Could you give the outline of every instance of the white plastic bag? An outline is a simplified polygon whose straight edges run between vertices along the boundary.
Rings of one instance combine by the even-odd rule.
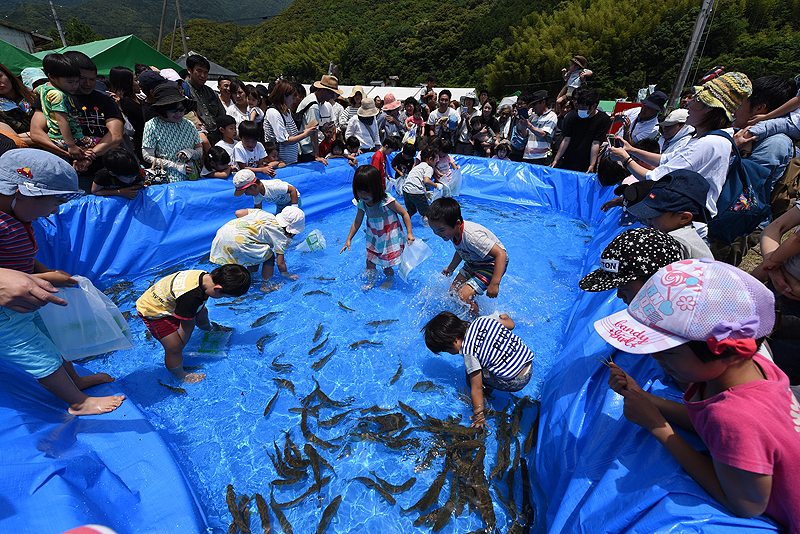
[[[432,254],[432,251],[426,243],[420,239],[415,239],[411,244],[406,246],[401,257],[401,263],[398,269],[400,276],[407,282],[407,278],[410,271],[421,263]]]
[[[444,184],[446,188],[442,195],[445,197],[452,197],[459,196],[462,182],[462,175],[460,167],[459,169],[454,169],[451,174],[451,178],[448,182]]]
[[[320,251],[326,249],[326,241],[321,232],[317,229],[311,231],[305,239],[298,244],[297,250],[304,252]]]
[[[79,288],[61,287],[57,295],[69,303],[66,307],[51,305],[44,306],[38,311],[55,345],[61,353],[64,359],[70,361],[111,351],[129,349],[133,348],[132,338],[129,326],[117,307],[107,296],[98,290],[87,278],[80,276],[72,276],[79,281]]]
[[[228,330],[222,331],[203,331],[196,328],[183,351],[183,356],[188,357],[221,358],[227,357],[227,347],[233,332]]]

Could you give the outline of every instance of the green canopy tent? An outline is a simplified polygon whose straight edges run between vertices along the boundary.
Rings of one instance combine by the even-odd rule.
[[[34,55],[40,58],[39,65],[41,65],[41,59],[48,53],[55,52],[62,53],[68,51],[78,51],[82,52],[91,58],[97,66],[98,74],[108,76],[110,69],[116,66],[123,66],[133,69],[135,63],[143,63],[160,69],[172,68],[179,72],[182,67],[133,35],[96,41],[79,45],[71,46],[44,52],[39,52]]]
[[[0,62],[5,66],[15,75],[19,76],[22,69],[29,67],[34,67],[41,68],[42,64],[41,58],[37,57],[10,44],[4,41],[0,40]]]

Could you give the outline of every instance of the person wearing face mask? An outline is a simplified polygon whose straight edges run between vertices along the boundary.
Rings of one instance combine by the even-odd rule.
[[[363,99],[356,115],[350,118],[345,136],[348,137],[355,136],[359,141],[361,150],[365,152],[377,150],[381,144],[377,126],[377,122],[375,118],[378,112],[373,99]]]
[[[605,136],[611,125],[611,118],[604,112],[598,110],[599,100],[600,102],[598,90],[581,87],[576,93],[576,111],[571,112],[577,114],[567,121],[564,128],[563,139],[551,166],[581,172],[592,172],[599,153],[599,146],[605,140]]]

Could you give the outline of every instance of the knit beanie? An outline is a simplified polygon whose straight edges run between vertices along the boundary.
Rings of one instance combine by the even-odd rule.
[[[749,97],[752,92],[752,85],[749,79],[745,74],[738,72],[732,72],[723,74],[707,82],[701,86],[695,87],[697,100],[710,107],[721,108],[725,111],[729,120],[733,120],[733,114],[745,98]]]

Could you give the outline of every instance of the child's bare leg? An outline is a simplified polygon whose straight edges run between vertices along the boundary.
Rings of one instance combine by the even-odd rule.
[[[72,363],[64,360],[62,366],[79,390],[86,389],[93,386],[105,383],[113,382],[116,379],[105,373],[96,373],[85,376],[81,376],[77,374]]]
[[[464,283],[458,291],[458,296],[460,300],[466,304],[468,308],[470,313],[477,316],[479,313],[479,308],[477,304],[474,299],[476,295],[475,290],[470,286]]]
[[[124,399],[125,395],[120,395],[101,397],[90,397],[81,392],[62,365],[53,373],[43,378],[39,379],[39,383],[46,389],[62,400],[69,404],[69,413],[76,416],[101,414],[113,411],[120,406]]]
[[[394,271],[392,267],[387,267],[383,269],[383,271],[387,279],[381,284],[380,289],[388,290],[392,287],[394,279]]]
[[[274,283],[270,281],[274,273],[274,264],[269,264],[266,262],[262,264],[261,270],[261,274],[263,282],[260,290],[263,292],[268,293],[276,290],[280,288],[282,284]]]
[[[182,352],[191,334],[191,329],[184,331],[182,326],[180,330],[159,339],[165,351],[165,365],[172,375],[177,379],[187,383],[195,383],[204,380],[206,375],[202,373],[187,373],[183,367],[183,359]]]
[[[374,287],[377,275],[376,267],[374,263],[368,260],[367,259],[366,264],[365,276],[367,280],[366,284],[361,289],[368,290]]]

